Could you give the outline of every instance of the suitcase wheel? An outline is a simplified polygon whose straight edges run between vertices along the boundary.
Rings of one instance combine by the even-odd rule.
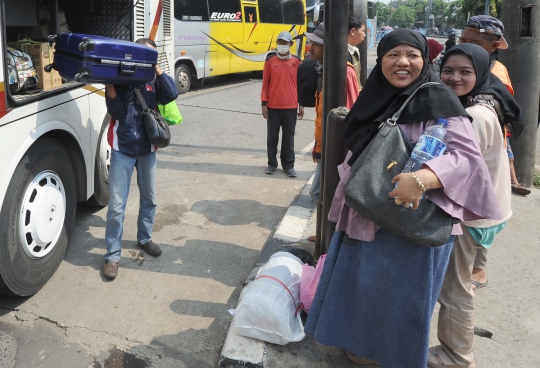
[[[81,72],[83,73],[78,73],[74,76],[74,80],[77,82],[85,82],[87,78],[88,80],[89,74],[86,72]]]
[[[44,68],[45,72],[49,73],[50,72],[54,69],[54,64],[48,64],[50,65],[46,65]]]
[[[57,40],[58,36],[58,35],[49,35],[47,39],[48,42],[51,47]]]
[[[95,49],[95,42],[85,38],[79,45],[79,50],[83,52],[88,51],[94,51]]]

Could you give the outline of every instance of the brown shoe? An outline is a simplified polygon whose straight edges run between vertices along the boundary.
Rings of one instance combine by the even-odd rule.
[[[141,247],[148,253],[152,256],[157,256],[161,255],[162,251],[158,245],[156,244],[151,240],[148,241],[148,242],[144,244],[139,243],[137,244]]]
[[[105,262],[103,266],[103,273],[105,277],[112,280],[116,278],[118,274],[118,262],[113,262],[105,261]]]
[[[310,235],[312,236],[308,236],[307,239],[310,243],[311,242],[315,243],[316,241],[316,236],[314,235]]]

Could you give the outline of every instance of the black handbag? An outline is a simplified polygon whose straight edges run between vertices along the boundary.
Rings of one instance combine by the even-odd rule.
[[[383,228],[423,246],[427,247],[444,245],[450,240],[453,224],[460,222],[426,198],[421,201],[418,210],[412,210],[395,204],[395,200],[387,195],[395,188],[392,179],[403,171],[413,149],[412,145],[396,123],[406,105],[410,102],[419,90],[438,83],[434,82],[429,82],[422,85],[414,92],[410,96],[393,116],[382,123],[377,134],[352,166],[350,176],[345,188],[345,200],[348,205],[364,217]]]
[[[161,115],[158,111],[149,109],[138,87],[136,87],[135,90],[138,100],[143,110],[144,117],[143,118],[143,124],[148,137],[151,143],[159,148],[165,148],[170,144],[171,134],[167,121]]]

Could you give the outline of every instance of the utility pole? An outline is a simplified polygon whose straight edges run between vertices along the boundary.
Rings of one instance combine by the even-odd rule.
[[[321,188],[319,197],[317,223],[317,239],[315,249],[316,256],[327,253],[336,225],[328,220],[328,215],[333,197],[332,186],[338,176],[337,167],[326,167],[325,163],[335,161],[326,157],[338,154],[342,151],[339,139],[335,142],[330,142],[327,138],[329,129],[328,116],[330,110],[346,104],[346,92],[345,83],[346,79],[348,35],[349,0],[326,0],[324,11],[325,34],[324,39],[323,74],[323,139],[321,166],[321,179],[320,184]]]
[[[490,0],[485,0],[485,9],[484,13],[485,15],[489,15]]]
[[[540,91],[540,0],[530,0],[520,3],[509,0],[503,0],[501,10],[501,20],[505,26],[505,38],[509,44],[509,49],[500,51],[500,60],[507,67],[515,93],[514,98],[520,106],[525,116],[526,122],[524,130],[518,140],[511,139],[511,144],[515,157],[514,165],[519,182],[526,187],[530,187],[533,183],[534,176],[535,158]]]

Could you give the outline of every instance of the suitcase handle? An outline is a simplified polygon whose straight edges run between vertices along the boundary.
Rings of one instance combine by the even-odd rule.
[[[136,63],[132,62],[128,62],[122,61],[120,64],[120,73],[123,74],[135,74],[137,70],[137,66]],[[134,69],[126,69],[129,68],[131,67]]]

